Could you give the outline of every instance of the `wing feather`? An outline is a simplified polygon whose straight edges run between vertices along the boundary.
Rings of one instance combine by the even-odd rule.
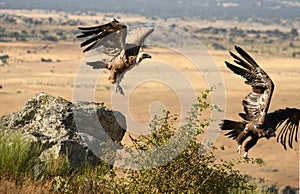
[[[110,34],[111,34],[111,33],[107,31],[102,31],[104,32],[98,33],[93,37],[89,39],[88,39],[85,41],[81,43],[81,47],[83,47],[94,42],[95,44],[97,40],[98,41],[102,41],[102,39]]]
[[[229,52],[231,56],[235,59],[234,62],[249,70],[251,70],[254,68],[242,59],[233,53],[231,52]]]
[[[87,48],[85,48],[83,52],[89,51],[96,48],[103,46],[106,50],[109,50],[118,48],[119,52],[120,53],[124,48],[125,50],[125,41],[127,34],[127,26],[122,24],[115,19],[114,20],[106,24],[101,25],[97,26],[85,27],[79,27],[79,30],[80,28],[82,34],[77,36],[77,38],[83,38],[91,36],[93,36],[82,43],[81,42],[81,47],[83,47],[89,45]],[[109,42],[109,44],[105,43]]]
[[[246,79],[248,80],[246,81],[251,81],[255,78],[255,74],[252,72],[246,69],[241,68],[234,65],[226,61],[225,62],[227,67],[234,72],[234,73],[239,75],[245,78]]]
[[[236,51],[249,63],[255,68],[256,66],[256,68],[259,67],[259,66],[253,58],[246,52],[241,48],[237,46],[235,46]]]
[[[290,148],[292,148],[294,139],[297,143],[298,141],[298,134],[299,126],[300,114],[300,110],[295,108],[288,108],[284,109],[280,109],[273,112],[267,114],[266,119],[265,128],[271,128],[277,130],[275,131],[279,130],[279,132],[277,135],[277,142],[279,142],[283,145],[286,150],[287,148],[287,143]]]
[[[242,118],[248,122],[252,122],[256,126],[258,127],[264,123],[271,99],[274,88],[274,84],[266,72],[262,70],[259,66],[250,55],[245,52],[241,47],[235,46],[236,50],[242,58],[241,58],[230,51],[230,55],[235,59],[235,63],[241,67],[236,66],[228,62],[225,62],[228,68],[236,74],[241,76],[247,79],[245,83],[251,85],[252,90],[245,98],[242,102],[244,109],[244,113],[239,114]]]
[[[104,30],[112,28],[112,27],[117,25],[120,24],[114,17],[113,21],[106,24],[96,26],[84,27],[78,27],[78,29],[85,31],[104,31]]]
[[[115,57],[123,51],[124,49],[127,56],[136,56],[139,52],[139,50],[145,40],[145,38],[151,34],[155,30],[152,28],[140,28],[133,30],[127,35],[127,27],[119,22],[115,19],[107,24],[97,26],[85,27],[79,27],[82,34],[77,36],[77,38],[83,38],[93,36],[81,43],[81,47],[88,46],[82,51],[84,52],[92,50],[101,47],[103,52],[109,56]]]
[[[145,40],[154,30],[153,28],[139,28],[134,30],[133,30],[129,32],[127,37],[126,42],[128,45],[143,46],[143,43]]]

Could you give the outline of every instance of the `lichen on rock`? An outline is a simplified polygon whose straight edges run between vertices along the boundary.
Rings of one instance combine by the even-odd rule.
[[[4,130],[15,131],[23,134],[23,137],[34,143],[41,145],[43,150],[40,157],[43,161],[51,157],[57,158],[62,155],[67,157],[71,166],[82,167],[88,162],[92,164],[96,163],[101,159],[90,149],[89,144],[97,142],[97,144],[107,141],[113,142],[117,145],[119,145],[125,133],[126,127],[126,120],[122,113],[108,109],[102,104],[91,102],[82,102],[72,103],[60,97],[55,97],[46,93],[38,93],[37,95],[28,100],[28,101],[21,110],[11,114],[5,115],[0,119],[0,125]],[[111,151],[116,152],[116,146]],[[86,142],[92,140],[94,142]],[[90,137],[88,138],[81,138],[83,137]]]

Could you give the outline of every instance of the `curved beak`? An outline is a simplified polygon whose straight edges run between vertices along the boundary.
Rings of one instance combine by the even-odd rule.
[[[146,53],[144,53],[142,57],[145,58],[152,58],[152,56]]]

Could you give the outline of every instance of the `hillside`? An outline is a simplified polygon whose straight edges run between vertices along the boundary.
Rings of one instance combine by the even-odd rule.
[[[299,21],[300,15],[299,9],[300,5],[299,1],[285,0],[287,1],[273,0],[256,1],[238,0],[176,0],[178,1],[170,0],[155,0],[151,1],[141,0],[113,0],[109,1],[89,0],[85,1],[73,0],[67,0],[63,1],[57,0],[50,1],[42,0],[39,1],[31,0],[26,1],[18,0],[11,1],[7,0],[0,0],[0,9],[40,9],[77,12],[79,11],[84,12],[127,13],[140,14],[149,17],[169,18],[174,17],[178,17],[182,18],[189,17],[195,17],[199,19],[215,20],[222,19],[229,20],[236,19],[242,21],[250,21],[248,20],[259,21],[265,23],[287,23],[287,21]]]

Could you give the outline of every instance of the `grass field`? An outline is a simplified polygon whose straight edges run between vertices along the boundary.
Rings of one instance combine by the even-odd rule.
[[[47,92],[53,95],[62,97],[72,101],[73,97],[74,84],[81,62],[85,55],[79,46],[80,41],[74,39],[77,32],[77,25],[94,24],[96,20],[102,23],[103,14],[98,16],[74,15],[63,13],[44,12],[40,11],[4,10],[20,16],[22,18],[16,21],[18,25],[11,23],[3,23],[1,35],[0,55],[9,55],[8,64],[0,65],[0,86],[0,116],[14,112],[22,108],[28,99],[39,92]],[[250,43],[241,37],[230,38],[227,34],[203,34],[199,32],[195,34],[207,48],[223,79],[226,91],[226,99],[225,116],[229,119],[239,119],[237,113],[242,111],[241,100],[250,92],[250,87],[245,86],[243,79],[233,74],[227,70],[224,64],[224,60],[233,61],[227,51],[233,49],[235,44],[243,46],[251,53],[256,60],[268,73],[275,83],[275,90],[269,111],[287,107],[300,108],[299,94],[300,90],[300,59],[297,53],[300,52],[300,40],[299,35],[293,38],[281,39],[277,37],[268,38],[253,38]],[[275,139],[269,140],[260,140],[257,146],[251,150],[250,157],[261,158],[265,161],[265,166],[259,167],[249,164],[243,164],[238,167],[242,172],[258,178],[263,178],[267,184],[273,184],[279,187],[288,185],[299,188],[299,144],[296,143],[294,149],[285,151],[281,145],[277,143]],[[95,101],[103,102],[110,108],[121,106],[126,103],[133,119],[142,124],[147,123],[151,117],[149,109],[154,102],[161,101],[167,109],[175,113],[180,113],[180,100],[172,89],[163,84],[155,82],[142,83],[134,89],[132,93],[127,93],[128,102],[114,101],[113,89],[107,82],[108,73],[104,72],[99,79],[95,91]],[[198,70],[185,58],[167,49],[154,47],[144,49],[152,54],[153,60],[166,62],[173,65],[189,79],[197,94],[204,89],[209,87],[202,73]],[[226,160],[240,157],[236,152],[236,143],[220,135],[215,143],[218,146],[225,145],[225,151],[220,152],[218,156]],[[125,91],[134,80],[135,76],[140,74],[138,67],[142,70],[146,69],[145,76],[153,73],[164,76],[164,72],[156,69],[152,70],[149,61],[136,68],[136,72],[125,76],[125,80],[121,83],[124,87]],[[189,24],[185,21],[174,20],[179,26],[184,24],[190,26],[189,30],[201,29],[209,26],[220,27],[220,23],[202,22],[197,23],[192,20]],[[255,28],[264,32],[277,29],[289,35],[291,28],[287,29],[281,26],[265,26],[249,24],[249,30]],[[29,17],[43,22],[35,26],[24,22],[23,17]],[[138,22],[137,16],[122,16],[120,20],[126,22]],[[21,40],[7,36],[17,30],[25,40]],[[217,50],[213,45],[214,41],[224,46],[226,50]],[[225,23],[224,29],[230,29],[236,27]],[[52,36],[56,37],[55,41],[46,39]],[[123,141],[130,143],[127,135]],[[29,34],[35,29],[35,37]],[[247,25],[243,24],[240,28],[247,29]],[[49,21],[50,17],[54,19],[50,25]],[[70,25],[70,20],[76,24]],[[145,18],[142,22],[148,22]],[[49,32],[43,32],[46,28]],[[246,38],[250,39],[248,33]]]

